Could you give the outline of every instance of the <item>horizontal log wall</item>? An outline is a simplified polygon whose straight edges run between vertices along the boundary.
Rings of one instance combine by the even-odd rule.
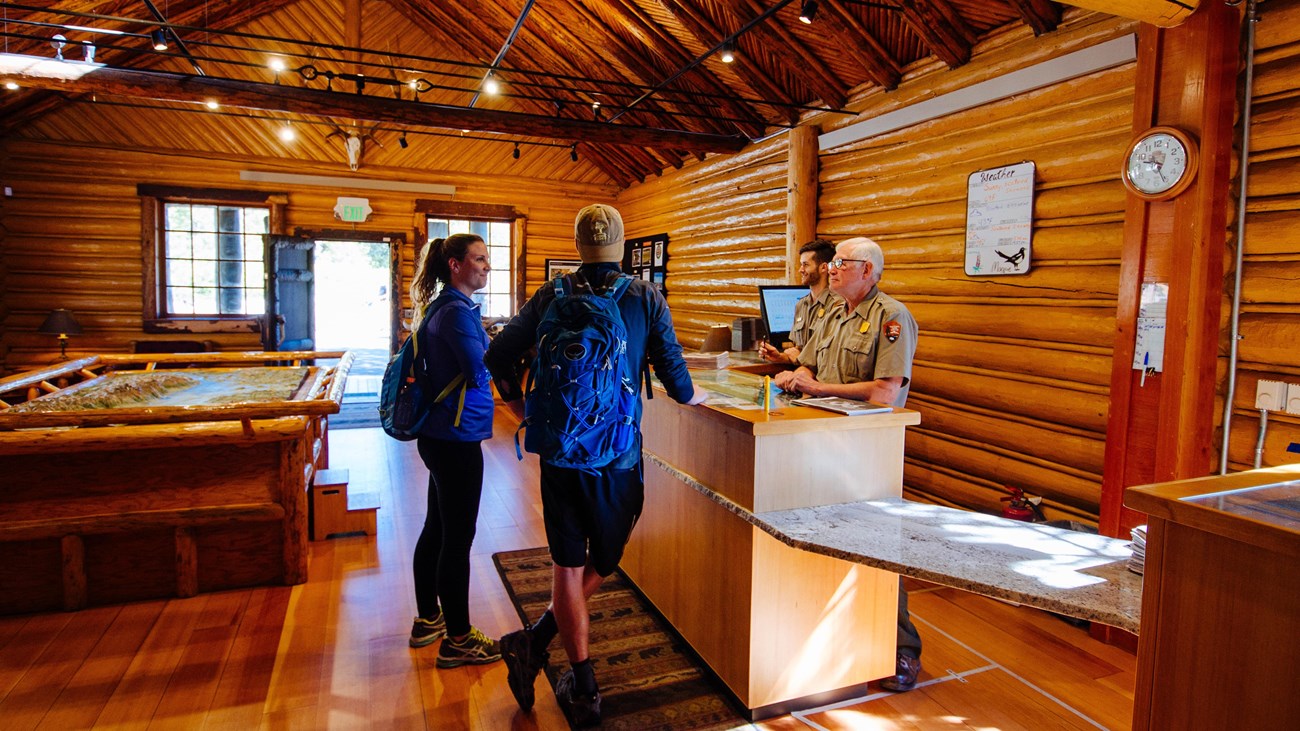
[[[1260,5],[1253,100],[1245,238],[1238,370],[1228,451],[1230,470],[1252,468],[1259,431],[1259,413],[1254,407],[1258,380],[1277,380],[1300,385],[1300,0],[1271,0]],[[1300,456],[1286,451],[1291,443],[1300,442],[1300,416],[1271,412],[1261,463],[1265,466],[1294,463]],[[1226,378],[1226,352],[1219,372]]]
[[[414,242],[419,220],[414,200],[431,196],[421,194],[240,182],[239,170],[254,168],[296,173],[338,175],[338,170],[280,161],[237,159],[204,153],[178,154],[10,139],[0,149],[5,185],[13,188],[13,196],[2,200],[3,249],[0,253],[0,284],[4,285],[0,308],[0,374],[48,364],[59,352],[54,337],[35,332],[51,308],[72,309],[85,332],[69,340],[69,357],[130,350],[132,340],[144,338],[206,339],[216,341],[222,350],[261,349],[257,333],[206,333],[172,336],[144,335],[142,321],[141,205],[135,189],[138,182],[172,186],[262,190],[288,193],[285,229],[337,229],[346,227],[334,218],[333,209],[338,195],[368,197],[375,214],[359,230],[408,234],[402,257],[403,301],[414,267]],[[588,184],[503,178],[448,177],[390,168],[386,179],[456,185],[455,201],[509,205],[526,215],[526,241],[518,242],[528,253],[528,278],[535,288],[545,256],[574,256],[572,222],[578,208],[593,200],[611,200],[612,189]],[[122,112],[124,124],[149,124],[148,118],[125,119],[132,112]]]
[[[909,429],[905,489],[910,498],[989,511],[998,510],[1007,484],[1044,497],[1047,516],[1097,522],[1125,199],[1118,172],[1130,132],[1135,67],[1130,64],[820,153],[818,234],[836,241],[867,234],[882,244],[887,259],[881,289],[909,305],[922,328],[909,406],[922,412],[921,426]],[[731,158],[715,158],[621,193],[619,203],[633,233],[667,231],[671,238],[668,278],[669,302],[684,343],[698,346],[705,326],[758,312],[754,285],[783,282],[786,168],[783,136]],[[1023,29],[981,42],[971,63],[953,71],[936,64],[911,70],[899,89],[887,93],[874,90],[849,103],[863,115],[853,120],[827,116],[808,120],[829,130],[1132,32],[1134,23],[1071,10],[1061,29],[1037,39]],[[974,170],[1033,160],[1037,171],[1032,273],[1024,276],[967,278],[963,260],[967,176]]]

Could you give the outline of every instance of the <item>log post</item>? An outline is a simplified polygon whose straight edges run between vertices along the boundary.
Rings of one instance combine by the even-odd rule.
[[[1199,141],[1198,173],[1189,187],[1169,200],[1147,201],[1129,193],[1126,206],[1100,508],[1100,533],[1118,538],[1146,520],[1144,515],[1123,506],[1124,491],[1129,486],[1209,475],[1214,470],[1216,365],[1219,337],[1228,211],[1241,11],[1220,3],[1208,3],[1177,28],[1140,27],[1133,120],[1134,137],[1155,125],[1174,125]],[[1148,283],[1168,284],[1168,301],[1162,372],[1143,378],[1143,368],[1133,368],[1142,285]],[[1094,624],[1093,636],[1118,644],[1133,644],[1116,631]]]
[[[798,283],[797,270],[800,246],[816,237],[819,163],[818,165],[818,142],[819,128],[813,124],[794,128],[789,132],[786,254],[786,280],[791,283]]]
[[[286,585],[294,585],[306,582],[308,575],[307,557],[308,495],[310,476],[313,472],[311,450],[314,441],[311,424],[306,424],[301,437],[280,443],[280,501],[285,509],[283,524],[284,568],[284,581]]]
[[[176,585],[176,595],[183,598],[195,596],[198,592],[198,557],[195,531],[194,527],[177,527],[174,532]]]
[[[73,534],[63,536],[61,543],[63,586],[63,608],[68,611],[74,611],[84,608],[87,604],[87,585],[84,562],[84,541],[80,535]]]

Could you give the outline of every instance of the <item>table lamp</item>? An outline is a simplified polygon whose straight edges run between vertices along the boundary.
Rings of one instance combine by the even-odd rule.
[[[61,351],[60,360],[67,360],[66,351],[67,340],[69,335],[78,335],[82,333],[81,327],[69,310],[60,308],[52,310],[40,327],[38,331],[47,334],[53,334],[58,336]]]

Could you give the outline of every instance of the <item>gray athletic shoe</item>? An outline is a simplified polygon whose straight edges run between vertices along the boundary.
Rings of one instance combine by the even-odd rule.
[[[520,708],[526,712],[530,711],[535,701],[535,678],[548,662],[550,654],[543,648],[534,648],[534,638],[530,629],[523,629],[504,635],[499,642],[502,656],[508,672],[507,678],[510,689]]]
[[[476,628],[471,627],[470,633],[460,642],[455,641],[450,636],[443,638],[436,661],[437,668],[453,668],[469,664],[476,665],[492,663],[501,659],[501,654],[497,642],[489,638]]]
[[[417,648],[426,646],[442,638],[446,632],[444,618],[440,610],[433,619],[426,619],[419,617],[415,618],[408,643],[410,647]]]
[[[558,704],[567,717],[573,727],[581,728],[601,724],[601,697],[598,691],[589,695],[580,694],[576,690],[576,684],[573,670],[569,669],[558,680],[555,688]]]

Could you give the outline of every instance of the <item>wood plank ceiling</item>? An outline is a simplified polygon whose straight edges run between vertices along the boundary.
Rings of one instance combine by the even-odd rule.
[[[155,119],[154,144],[204,148],[203,134],[168,141],[170,128],[205,126],[192,118],[206,98],[220,98],[229,135],[242,141],[223,151],[275,157],[312,155],[345,163],[347,135],[363,139],[363,162],[415,167],[437,160],[440,169],[455,169],[448,158],[462,158],[462,170],[485,172],[484,161],[544,160],[548,170],[576,152],[594,180],[626,186],[705,153],[734,149],[797,122],[804,111],[844,109],[852,93],[873,87],[895,88],[910,65],[933,57],[953,68],[966,62],[979,39],[1009,24],[1026,25],[1039,35],[1056,28],[1062,7],[1046,0],[574,0],[60,0],[40,6],[3,2],[3,53],[51,58],[53,34],[66,36],[65,58],[81,60],[86,42],[97,45],[95,61],[107,66],[72,83],[31,72],[19,79],[6,64],[0,74],[21,84],[17,91],[0,91],[0,135],[81,139],[93,136],[104,121],[96,115],[59,113],[71,106],[129,104],[138,119]],[[254,140],[271,124],[305,130],[305,150]],[[173,35],[167,51],[153,51],[148,36],[162,27]],[[398,154],[403,139],[425,149],[425,157]],[[282,58],[289,69],[275,74],[266,65],[272,54]],[[483,91],[488,73],[503,87],[496,96]],[[550,173],[533,165],[536,176],[576,179],[580,176]],[[814,4],[817,11],[808,25],[799,16]],[[732,64],[721,60],[728,45],[737,57]]]

